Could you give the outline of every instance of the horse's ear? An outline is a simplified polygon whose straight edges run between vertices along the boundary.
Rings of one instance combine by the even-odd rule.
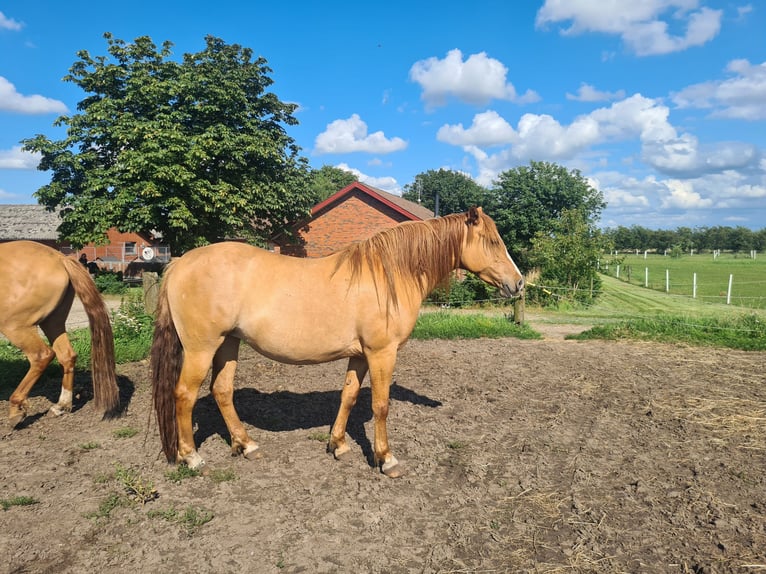
[[[472,206],[467,213],[467,224],[470,226],[479,224],[481,220],[481,215],[483,212],[482,207]]]

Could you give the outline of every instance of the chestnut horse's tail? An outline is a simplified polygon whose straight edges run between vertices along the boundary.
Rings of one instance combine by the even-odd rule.
[[[104,418],[111,418],[118,414],[120,406],[119,390],[116,381],[114,342],[109,313],[102,297],[87,270],[79,261],[68,257],[63,257],[63,264],[75,293],[80,300],[88,317],[91,335],[91,368],[95,407],[104,413]]]
[[[153,393],[153,402],[156,413],[158,427],[164,454],[169,462],[176,463],[178,447],[178,436],[176,420],[175,389],[180,373],[183,361],[183,349],[169,309],[167,293],[167,279],[161,287],[158,303],[153,340],[151,351],[151,366]],[[169,270],[164,275],[166,280],[168,275]]]

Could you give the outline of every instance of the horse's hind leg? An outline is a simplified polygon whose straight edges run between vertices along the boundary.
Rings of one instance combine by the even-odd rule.
[[[36,326],[12,330],[7,328],[5,335],[12,344],[22,350],[30,363],[30,367],[20,383],[10,397],[9,420],[12,427],[17,426],[26,416],[28,405],[27,398],[31,389],[40,377],[54,356],[53,350],[47,346],[39,334]]]
[[[333,453],[336,459],[340,459],[344,455],[350,451],[346,438],[346,429],[349,415],[357,400],[361,384],[368,370],[368,365],[365,357],[352,357],[349,361],[345,378],[344,386],[341,394],[340,407],[331,431],[331,436],[328,445],[328,451]]]
[[[71,307],[71,296],[68,305],[60,305],[53,314],[45,319],[40,325],[51,345],[58,361],[62,368],[62,386],[58,402],[51,407],[50,412],[57,416],[61,415],[72,410],[73,387],[75,367],[77,356],[68,338],[65,328],[65,320]]]
[[[210,352],[185,352],[183,364],[175,390],[176,417],[178,433],[178,462],[183,462],[193,469],[198,469],[205,465],[204,461],[197,451],[194,440],[192,420],[193,407],[197,399],[200,387],[208,372],[212,358]]]
[[[259,448],[256,442],[249,437],[235,409],[233,402],[233,384],[238,358],[240,340],[229,335],[216,353],[213,360],[213,368],[211,382],[211,390],[231,437],[231,447],[233,455],[243,454],[248,459],[260,458]]]

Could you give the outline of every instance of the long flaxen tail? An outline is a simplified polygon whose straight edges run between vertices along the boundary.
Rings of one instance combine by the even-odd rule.
[[[169,462],[176,463],[178,448],[178,437],[176,420],[175,387],[180,375],[183,361],[183,349],[169,309],[167,293],[167,279],[170,269],[166,273],[159,296],[151,354],[151,365],[153,396],[153,400],[163,452]]]
[[[66,256],[62,261],[74,290],[81,302],[88,317],[91,335],[91,368],[95,407],[104,413],[104,418],[110,418],[115,416],[119,413],[120,405],[119,391],[116,380],[114,342],[112,329],[108,310],[102,297],[87,270],[80,262]]]

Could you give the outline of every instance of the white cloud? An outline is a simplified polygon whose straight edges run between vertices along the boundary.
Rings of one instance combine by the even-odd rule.
[[[607,159],[599,145],[622,143],[639,145],[640,157],[647,166],[675,178],[693,178],[735,170],[755,172],[766,170],[766,160],[756,145],[742,142],[718,142],[702,145],[694,134],[679,133],[669,121],[669,108],[658,101],[636,94],[626,99],[577,117],[569,124],[563,125],[550,114],[523,114],[515,128],[496,112],[490,111],[475,115],[471,126],[465,129],[462,124],[441,126],[436,135],[439,141],[462,147],[478,166],[477,182],[489,186],[500,172],[533,160],[539,160],[571,163],[582,162],[587,156],[592,166],[595,155],[602,155],[601,160]],[[506,146],[494,153],[489,153],[486,148],[499,145]],[[617,194],[617,199],[628,199]]]
[[[737,9],[738,19],[742,19],[752,12],[753,10],[753,6],[749,4],[747,5],[737,7]]]
[[[750,166],[756,166],[761,156],[755,145],[739,142],[720,142],[703,146],[699,144],[698,140],[695,136],[688,134],[683,134],[677,138],[646,142],[642,150],[642,156],[645,161],[656,169],[664,173],[675,175],[697,176],[706,173],[719,173],[727,170],[744,168]]]
[[[36,170],[42,156],[37,153],[24,152],[20,146],[16,146],[8,150],[0,150],[0,169]]]
[[[748,60],[734,60],[728,64],[727,69],[734,77],[718,81],[712,81],[691,85],[672,95],[673,102],[680,108],[712,109],[712,115],[716,117],[741,119],[746,120],[761,120],[766,119],[766,107],[763,103],[766,99],[766,61],[758,65],[752,65]]]
[[[690,47],[703,45],[717,35],[721,27],[722,10],[714,10],[704,7],[698,9],[699,0],[643,0],[639,2],[621,2],[616,0],[599,2],[588,0],[547,0],[537,13],[536,24],[541,27],[554,23],[570,22],[569,27],[562,29],[562,34],[571,35],[593,32],[619,35],[629,50],[640,56],[663,54],[685,50]],[[685,33],[681,36],[668,33],[668,20],[685,25]]]
[[[766,172],[748,174],[732,170],[723,172],[694,180],[695,189],[703,196],[711,198],[715,203],[715,208],[739,208],[757,205],[753,200],[766,200]]]
[[[367,125],[358,114],[353,114],[350,118],[336,120],[327,125],[326,130],[318,135],[315,140],[315,154],[361,152],[387,154],[405,149],[407,145],[406,141],[397,137],[388,139],[383,132],[379,131],[369,134]]]
[[[410,69],[410,79],[420,85],[422,89],[421,99],[430,107],[445,105],[448,97],[453,96],[466,103],[482,105],[494,99],[505,100],[521,103],[538,102],[539,96],[533,91],[529,90],[522,95],[518,95],[513,84],[507,81],[508,69],[498,60],[488,57],[485,52],[471,55],[464,62],[462,52],[458,49],[450,50],[444,59],[433,57],[416,62]]]
[[[474,116],[472,124],[467,130],[462,124],[442,126],[437,133],[437,140],[454,145],[474,145],[482,147],[512,143],[518,139],[516,132],[497,112],[491,110]]]
[[[605,190],[600,190],[603,192],[605,200],[610,207],[617,208],[623,208],[627,207],[632,208],[641,208],[649,206],[649,201],[646,196],[640,195],[635,195],[627,191],[619,189],[607,189]]]
[[[484,112],[475,116],[471,128],[465,129],[462,124],[441,126],[437,134],[437,140],[454,145],[482,147],[507,143],[512,146],[496,156],[487,156],[483,160],[492,159],[501,163],[508,160],[527,161],[533,159],[562,160],[571,159],[591,147],[609,141],[618,141],[638,138],[642,141],[666,140],[676,138],[676,130],[666,121],[670,110],[657,102],[637,94],[625,100],[577,117],[568,125],[563,125],[549,114],[523,114],[515,129],[494,111]],[[480,159],[472,150],[471,154]]]
[[[620,90],[613,92],[601,91],[586,83],[581,83],[579,88],[577,94],[566,93],[566,98],[570,100],[585,102],[594,102],[601,101],[620,100],[625,97],[625,90]]]
[[[335,166],[337,168],[351,173],[356,177],[359,182],[375,187],[396,195],[402,195],[402,189],[394,177],[375,177],[365,174],[357,169],[350,167],[346,163],[342,163]]]
[[[0,188],[0,199],[8,199],[16,197],[15,195]]]
[[[666,182],[668,194],[662,198],[661,207],[666,208],[691,209],[703,209],[713,207],[713,201],[708,198],[704,198],[694,190],[694,183],[689,180],[681,180],[673,179]]]
[[[65,104],[57,100],[37,95],[25,96],[17,92],[15,86],[5,78],[0,75],[0,110],[29,114],[63,113],[67,112],[67,108]]]
[[[0,12],[0,29],[15,31],[21,30],[23,24],[11,18],[5,16],[3,12]]]

